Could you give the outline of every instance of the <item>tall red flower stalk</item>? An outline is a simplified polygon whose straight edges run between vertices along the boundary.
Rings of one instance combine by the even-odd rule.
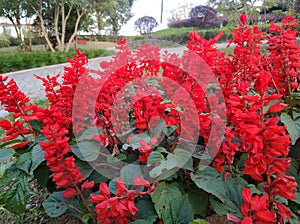
[[[149,194],[155,190],[155,185],[151,186],[149,182],[143,179],[136,176],[134,179],[134,184],[139,191],[133,190],[128,190],[121,177],[116,182],[117,189],[115,195],[116,196],[112,196],[110,190],[105,182],[100,183],[100,194],[91,194],[91,202],[97,203],[95,207],[97,216],[97,222],[106,224],[115,223],[125,224],[129,223],[128,218],[134,216],[138,210],[134,203],[135,198],[138,197]],[[142,187],[148,189],[145,191],[142,190]]]
[[[6,130],[6,137],[1,140],[5,142],[20,137],[25,141],[12,146],[15,148],[22,148],[32,140],[26,135],[30,134],[35,138],[37,138],[37,135],[31,125],[29,120],[36,119],[34,116],[39,109],[38,107],[29,102],[29,98],[25,96],[25,94],[21,91],[19,89],[13,78],[8,81],[8,77],[0,76],[0,102],[4,109],[8,112],[12,113],[13,122],[11,122],[7,119],[0,120],[0,127]]]

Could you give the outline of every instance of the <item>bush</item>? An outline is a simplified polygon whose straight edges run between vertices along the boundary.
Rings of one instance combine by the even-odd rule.
[[[41,45],[45,44],[45,40],[43,38],[37,37],[33,37],[31,41],[32,41],[32,45]],[[24,38],[24,40],[27,46],[28,44],[29,46],[29,38]]]
[[[0,48],[7,47],[9,47],[10,46],[10,42],[7,40],[0,40]]]
[[[20,46],[21,45],[21,41],[17,38],[10,36],[9,35],[8,39],[10,43],[10,46]]]
[[[201,18],[193,18],[176,21],[168,24],[168,27],[174,28],[189,27],[195,27],[203,29],[216,28],[220,27],[222,24],[222,26],[226,26],[228,23],[227,18],[225,17],[216,17],[218,18],[208,20],[204,20]]]
[[[21,70],[39,67],[48,65],[52,65],[60,63],[65,63],[67,57],[72,57],[76,51],[71,51],[67,53],[63,52],[58,52],[54,53],[50,52],[25,52],[19,53],[15,55],[0,55],[0,73],[6,73]],[[87,50],[87,56],[90,58],[104,56],[106,56],[110,54],[108,51],[100,49],[101,50]]]
[[[125,37],[130,41],[146,39],[155,39],[164,40],[172,42],[179,44],[186,44],[190,37],[190,34],[191,30],[194,30],[204,37],[207,40],[211,38],[213,38],[223,30],[219,28],[204,30],[198,29],[194,27],[185,27],[181,28],[170,28],[163,30],[158,31],[153,33],[153,34],[148,35],[129,37]],[[231,29],[229,29],[229,31],[227,31],[224,34],[221,38],[220,41],[227,41],[227,40],[232,38],[231,33]],[[226,30],[228,30],[228,27],[223,29]]]
[[[114,35],[77,35],[78,40],[96,41],[111,42],[117,42],[120,38],[120,36]]]
[[[261,41],[266,35],[255,27],[248,27],[246,15],[241,15],[241,24],[232,33],[235,48],[232,55],[226,55],[214,47],[220,35],[208,41],[192,30],[185,54],[180,57],[176,54],[160,53],[160,48],[155,45],[144,44],[134,51],[129,48],[125,40],[119,40],[117,48],[121,50],[110,62],[102,62],[99,71],[88,72],[86,55],[79,51],[69,62],[70,66],[65,68],[64,73],[49,77],[36,77],[43,82],[49,104],[46,108],[35,105],[20,91],[14,81],[8,81],[8,77],[0,76],[0,104],[11,113],[11,119],[0,120],[0,127],[7,133],[2,140],[0,158],[1,165],[0,187],[0,203],[3,208],[17,214],[26,214],[31,185],[52,193],[42,204],[49,217],[57,217],[69,212],[80,218],[83,223],[164,223],[168,224],[187,223],[207,223],[204,219],[211,214],[222,216],[235,223],[299,223],[300,197],[299,157],[300,123],[300,98],[299,91],[300,47],[296,44],[295,19],[289,15],[282,21],[282,25],[273,24],[267,37],[268,55],[260,51]]]

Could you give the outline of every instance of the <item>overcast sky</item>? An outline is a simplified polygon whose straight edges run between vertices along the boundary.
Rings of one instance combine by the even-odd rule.
[[[170,12],[175,9],[175,10],[180,7],[179,6],[188,3],[186,4],[191,4],[195,6],[198,5],[205,5],[207,1],[205,0],[164,0],[163,24],[159,23],[160,21],[161,0],[135,0],[132,8],[132,12],[134,15],[128,22],[126,25],[124,25],[120,32],[121,35],[134,35],[138,34],[134,31],[134,22],[139,18],[145,16],[151,16],[155,18],[158,23],[161,25],[155,30],[167,28],[167,19],[171,17],[172,13]]]

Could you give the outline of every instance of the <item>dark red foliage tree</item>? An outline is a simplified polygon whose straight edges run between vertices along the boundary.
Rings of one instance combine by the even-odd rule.
[[[134,29],[139,32],[139,33],[143,35],[144,34],[148,34],[152,32],[154,28],[158,26],[158,24],[154,17],[148,16],[143,16],[135,21],[134,25]]]

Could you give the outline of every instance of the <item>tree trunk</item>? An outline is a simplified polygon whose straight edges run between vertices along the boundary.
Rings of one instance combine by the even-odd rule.
[[[59,26],[58,28],[59,16],[60,7],[57,1],[55,5],[55,10],[54,25],[55,35],[58,46],[58,50],[60,51],[64,51],[60,49],[63,47],[60,45],[62,45],[59,35]]]
[[[73,33],[70,38],[66,47],[65,52],[68,52],[73,41],[77,34],[79,24],[81,19],[85,13],[85,12],[80,13],[78,8],[76,9],[77,13],[77,18],[74,29]]]
[[[99,36],[101,33],[102,28],[103,30],[103,25],[101,11],[100,13],[98,9],[96,9],[96,19],[97,17],[96,21],[97,19],[98,34]]]
[[[48,34],[46,30],[46,28],[44,24],[44,20],[42,15],[40,14],[38,14],[39,19],[40,19],[42,31],[42,36],[44,37],[46,42],[48,46],[51,51],[51,52],[55,52],[55,50],[52,45],[51,41],[49,39]]]
[[[65,13],[65,4],[64,2],[61,9],[62,15],[62,20],[61,18],[62,28],[61,44],[62,46],[61,51],[64,51],[65,47],[65,41],[66,25],[72,10],[73,6],[74,5],[70,5],[69,11],[68,12],[66,16]],[[76,32],[77,34],[77,31]]]
[[[23,51],[26,51],[27,47],[26,48],[26,44],[23,38],[22,39],[21,28],[21,24],[19,19],[17,18],[16,17],[16,22],[12,17],[8,16],[7,17],[12,23],[14,27],[15,31],[17,35],[17,39],[20,40],[21,44],[22,42],[22,47]]]
[[[40,20],[42,32],[42,37],[44,37],[46,42],[48,46],[51,51],[51,52],[55,52],[55,50],[52,45],[51,41],[49,39],[48,34],[46,28],[44,24],[44,20],[41,12],[40,11],[42,10],[38,10],[38,9],[34,7],[34,5],[29,2],[31,1],[28,1],[28,4],[30,4],[31,8],[35,11]]]

